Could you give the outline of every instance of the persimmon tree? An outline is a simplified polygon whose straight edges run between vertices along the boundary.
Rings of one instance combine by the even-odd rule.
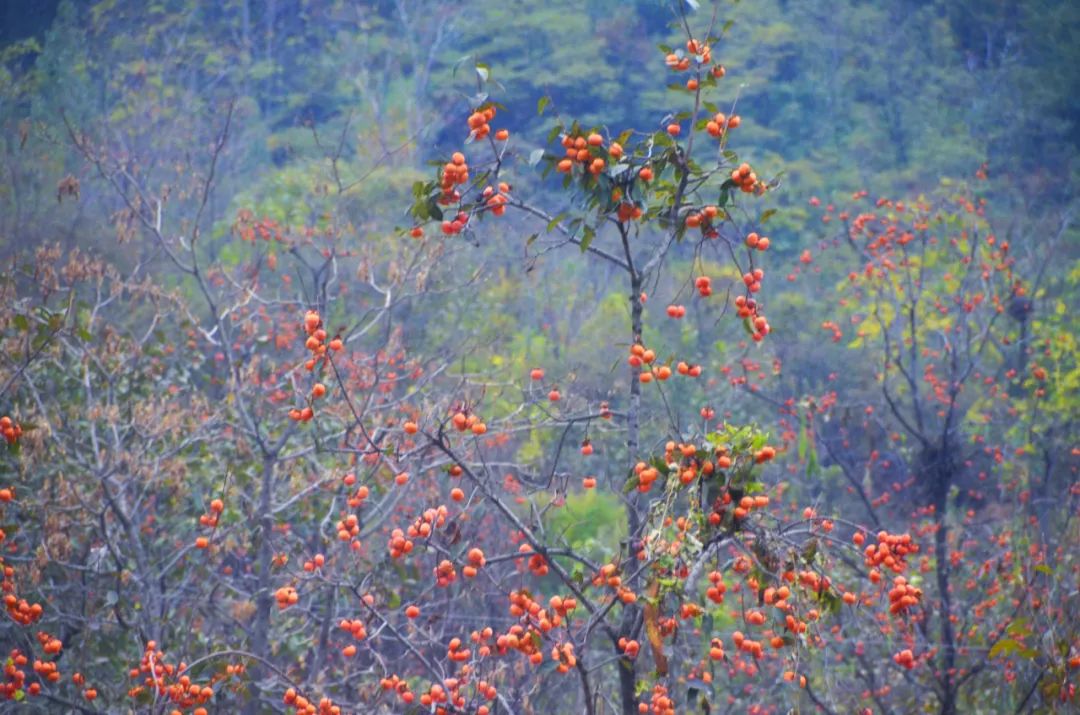
[[[95,475],[84,487],[13,491],[8,509],[26,521],[70,500],[66,535],[76,546],[57,553],[45,534],[21,531],[12,548],[39,548],[63,581],[92,583],[93,603],[36,583],[52,608],[10,603],[19,627],[41,621],[39,643],[23,638],[8,668],[10,697],[43,696],[62,702],[130,702],[153,711],[204,711],[215,701],[258,712],[274,690],[285,705],[306,712],[413,705],[444,712],[572,708],[594,713],[617,681],[619,710],[672,713],[676,705],[718,702],[726,689],[714,689],[713,670],[796,679],[800,638],[836,596],[808,535],[827,523],[810,511],[793,524],[764,515],[770,501],[758,474],[776,452],[754,428],[716,425],[711,406],[666,389],[669,379],[695,381],[703,369],[689,356],[658,357],[645,329],[647,290],[676,250],[717,257],[730,276],[686,275],[660,318],[679,321],[691,296],[705,301],[723,289],[748,336],[758,343],[771,331],[760,302],[768,239],[754,230],[765,214],[736,206],[773,188],[726,146],[741,120],[732,107],[715,104],[725,69],[711,56],[722,32],[715,14],[695,34],[684,17],[685,49],[665,50],[662,72],[674,73],[680,107],[653,132],[611,131],[559,122],[560,155],[533,152],[520,160],[562,174],[572,216],[555,215],[516,196],[506,180],[515,157],[506,133],[492,127],[497,105],[478,97],[466,123],[473,147],[440,166],[437,180],[416,185],[413,237],[423,238],[421,222],[440,217],[441,240],[402,243],[415,260],[387,265],[385,280],[361,260],[369,314],[335,325],[338,262],[351,257],[343,215],[330,209],[312,224],[284,225],[243,208],[229,228],[235,242],[286,249],[299,266],[298,285],[266,290],[260,279],[280,267],[275,250],[257,249],[240,262],[210,261],[207,211],[226,152],[236,107],[221,108],[205,154],[182,165],[177,193],[159,183],[161,155],[146,164],[69,122],[70,142],[121,203],[115,219],[126,241],[142,233],[191,295],[185,301],[137,283],[141,262],[126,279],[97,266],[88,270],[87,322],[18,382],[32,395],[36,378],[54,382],[48,399],[31,400],[43,431],[42,453],[71,455],[56,466]],[[625,378],[607,401],[591,399],[539,365],[522,384],[489,384],[478,375],[449,376],[440,390],[404,389],[426,372],[403,357],[392,330],[393,286],[418,284],[419,260],[447,253],[442,243],[510,210],[545,223],[545,253],[567,244],[623,273],[628,304]],[[618,514],[620,541],[586,553],[546,525],[547,515],[592,489],[603,489]],[[154,341],[165,327],[187,331],[186,349],[203,357],[172,376],[180,385],[201,382],[203,401],[175,391],[156,406],[131,410],[154,382]],[[181,320],[150,311],[128,337],[112,337],[103,322],[124,301],[170,300]],[[85,628],[80,612],[93,611],[92,626],[120,634],[73,650],[78,669],[60,686],[59,662]],[[93,646],[127,653],[132,682],[126,688],[93,658]],[[553,454],[520,459],[516,435],[555,434]],[[50,294],[81,295],[73,274],[47,288]],[[64,406],[78,405],[88,424],[64,424]],[[348,192],[333,154],[328,158],[337,196]],[[369,333],[380,340],[360,357],[350,345]],[[199,483],[187,481],[185,459],[201,462]],[[728,590],[737,590],[733,612],[719,611]],[[579,687],[567,691],[552,679],[576,676]],[[176,513],[187,511],[191,525],[177,532]],[[35,675],[27,688],[24,665],[33,658]],[[597,447],[606,463],[587,470]],[[476,65],[482,93],[490,70]],[[274,359],[291,347],[292,365]],[[643,641],[652,665],[638,663]],[[371,543],[384,531],[386,552]]]
[[[855,499],[875,528],[904,528],[924,543],[912,583],[924,596],[908,630],[861,621],[862,597],[852,602],[850,617],[828,647],[845,666],[820,673],[836,709],[912,709],[932,692],[937,712],[953,713],[1005,707],[1017,711],[1067,709],[1075,698],[1076,604],[1070,593],[1075,574],[1077,455],[1061,437],[1075,424],[1075,406],[1065,407],[1078,371],[1065,312],[1057,306],[1062,286],[1046,287],[1047,269],[1070,227],[1067,215],[1031,225],[1044,249],[1032,255],[1017,254],[1015,245],[1027,245],[1023,235],[996,234],[984,193],[985,166],[973,185],[948,183],[933,194],[908,200],[871,199],[861,190],[844,206],[817,206],[828,236],[814,252],[807,250],[789,278],[802,282],[821,270],[837,282],[836,300],[819,328],[835,348],[812,347],[801,335],[795,339],[827,364],[849,363],[856,354],[859,367],[836,374],[793,397],[774,396],[781,412],[781,427],[798,458],[791,463],[816,482],[826,467],[843,500]],[[882,656],[897,644],[912,656],[894,664]],[[894,586],[884,570],[869,572],[882,589]],[[838,496],[818,486],[810,491],[827,504]],[[787,375],[780,383],[788,390],[798,384]]]
[[[723,32],[715,14],[696,33],[682,16],[685,49],[662,48],[677,104],[654,132],[587,126],[559,117],[549,137],[558,151],[519,152],[498,122],[499,106],[491,95],[490,67],[476,64],[477,93],[462,131],[468,146],[439,164],[435,179],[415,186],[413,239],[450,241],[501,233],[497,222],[516,212],[539,221],[535,232],[519,239],[542,256],[564,248],[623,276],[627,301],[624,355],[630,368],[607,400],[577,393],[555,366],[536,366],[515,385],[485,383],[475,376],[401,427],[406,436],[396,455],[435,455],[444,460],[450,481],[437,488],[462,505],[458,519],[493,524],[501,549],[446,548],[463,540],[459,528],[436,538],[446,506],[439,504],[411,529],[392,532],[389,547],[393,559],[428,559],[436,587],[456,589],[455,608],[465,608],[472,577],[501,592],[513,624],[507,630],[485,629],[451,638],[447,656],[460,665],[451,679],[455,687],[432,683],[422,704],[449,710],[470,704],[460,687],[480,668],[488,685],[511,676],[517,662],[538,670],[529,682],[546,709],[596,711],[610,690],[603,683],[619,682],[612,706],[623,712],[672,712],[676,706],[698,708],[738,697],[714,684],[714,671],[736,678],[761,672],[805,685],[796,665],[810,626],[841,602],[829,575],[831,560],[815,543],[835,525],[809,508],[793,521],[771,513],[761,472],[777,453],[754,427],[717,424],[706,390],[666,386],[699,378],[703,370],[691,355],[669,355],[646,339],[647,293],[676,251],[694,254],[693,270],[666,299],[660,320],[678,320],[687,314],[683,301],[707,301],[719,292],[730,302],[735,326],[760,343],[770,332],[760,293],[765,275],[761,262],[771,242],[759,228],[770,212],[743,204],[776,188],[739,159],[727,144],[742,121],[733,104],[719,105],[725,71],[713,54]],[[548,516],[583,491],[602,490],[615,497],[625,519],[621,540],[589,558],[547,527]],[[567,198],[561,207],[538,206],[512,187],[521,163],[560,178]],[[904,571],[903,554],[918,550],[910,535],[880,534],[880,542],[895,571]],[[515,435],[551,432],[552,451],[522,462]],[[445,637],[452,612],[439,612],[415,637],[433,649]],[[579,681],[575,691],[545,685],[547,669]],[[385,685],[411,701],[412,690],[396,674]],[[892,615],[900,619],[921,596],[914,588]],[[724,266],[715,278],[700,271],[706,259]],[[719,609],[729,588],[737,591],[732,612]]]
[[[291,221],[275,220],[255,196],[228,218],[211,216],[220,176],[226,170],[235,106],[226,103],[215,115],[207,152],[174,164],[166,178],[157,167],[161,154],[145,161],[69,122],[69,140],[83,158],[84,182],[101,182],[120,205],[113,217],[133,253],[132,266],[120,269],[97,257],[53,247],[13,258],[4,288],[13,297],[3,320],[6,359],[13,369],[3,394],[20,408],[5,417],[5,438],[20,448],[5,456],[4,525],[10,555],[4,581],[12,635],[4,695],[16,699],[38,696],[85,711],[131,707],[151,712],[204,711],[215,702],[232,711],[262,712],[288,686],[303,688],[327,676],[321,668],[293,669],[310,649],[316,661],[325,656],[328,641],[307,639],[310,624],[302,619],[271,619],[277,604],[288,606],[292,578],[321,554],[327,515],[353,478],[342,480],[349,463],[371,453],[385,436],[384,416],[406,391],[419,395],[435,364],[408,356],[394,313],[426,291],[428,278],[440,275],[427,248],[408,243],[349,247],[364,170],[335,143],[314,159],[320,178],[335,189],[304,199],[322,202],[323,212]],[[347,399],[332,402],[326,386],[312,376],[316,359],[304,360],[304,311],[310,307],[338,317],[333,335],[319,337],[323,350],[335,354],[334,381],[350,390]],[[296,610],[326,606],[327,590],[309,589]],[[327,301],[345,296],[350,308],[326,309]],[[318,430],[305,429],[319,411]],[[332,604],[319,623],[336,616]],[[389,514],[394,501],[377,503]]]

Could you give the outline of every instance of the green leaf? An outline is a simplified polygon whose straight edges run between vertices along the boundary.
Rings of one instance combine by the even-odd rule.
[[[590,226],[586,225],[583,230],[583,234],[580,247],[581,252],[584,253],[588,248],[595,236],[595,230]]]
[[[1002,654],[1008,655],[1019,651],[1022,647],[1020,643],[1012,639],[1001,639],[990,648],[989,655],[990,659]]]
[[[806,420],[804,415],[800,415],[800,431],[797,451],[798,459],[801,461],[806,458],[806,455],[808,447],[808,438],[806,426]]]
[[[427,206],[427,210],[430,217],[441,222],[444,216],[442,210],[438,205],[437,200],[433,199],[429,199]]]
[[[1030,632],[1027,628],[1028,618],[1019,618],[1010,623],[1006,630],[1006,632],[1010,635],[1022,637]]]
[[[767,210],[763,212],[759,220],[759,223],[763,224],[772,216],[777,213],[777,209],[773,208]]]
[[[722,186],[718,200],[718,207],[722,208],[726,207],[730,200],[732,195],[732,191],[731,188],[726,186],[727,182]]]
[[[555,124],[549,132],[547,138],[547,142],[550,143],[554,141],[559,135],[562,132],[563,128],[560,124]]]
[[[815,449],[811,449],[807,460],[806,473],[809,478],[815,476],[819,471],[819,467]]]
[[[420,221],[426,221],[431,219],[427,201],[422,201],[414,204],[413,213],[414,217]]]
[[[537,115],[543,115],[545,109],[550,102],[550,97],[547,95],[543,95],[545,96],[540,97],[537,103]]]
[[[14,324],[19,330],[23,331],[27,331],[29,328],[29,322],[25,315],[20,314],[16,314],[13,320]]]

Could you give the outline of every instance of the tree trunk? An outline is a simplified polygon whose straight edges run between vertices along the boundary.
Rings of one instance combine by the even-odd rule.
[[[272,561],[273,557],[270,539],[272,528],[272,494],[274,479],[275,458],[266,455],[263,461],[262,477],[258,520],[259,544],[257,554],[257,587],[255,595],[256,609],[252,630],[251,652],[260,659],[270,659],[268,634],[273,599],[270,592]],[[260,662],[254,662],[251,669],[251,694],[246,703],[244,711],[245,715],[257,715],[260,711],[260,691],[259,680],[266,675],[266,670]]]
[[[638,378],[641,368],[630,366],[630,401],[627,412],[627,455],[629,470],[637,463],[640,444],[640,414],[641,384]],[[619,660],[620,697],[623,715],[634,715],[638,714],[636,687],[636,673],[633,659],[623,656]],[[642,277],[631,268],[631,321],[632,343],[641,342],[643,329],[642,323],[643,307],[641,299]],[[633,556],[640,547],[641,523],[639,492],[635,491],[630,494],[628,506],[628,553]],[[631,639],[639,621],[639,608],[635,605],[626,604],[624,608],[618,631],[620,637]],[[636,591],[639,584],[631,582],[630,587]]]
[[[951,618],[950,565],[948,550],[947,502],[951,476],[943,469],[936,487],[934,503],[936,527],[935,536],[936,580],[941,602],[940,623],[941,654],[938,662],[941,673],[942,693],[940,715],[956,715],[956,686],[954,680],[955,656],[955,640]]]

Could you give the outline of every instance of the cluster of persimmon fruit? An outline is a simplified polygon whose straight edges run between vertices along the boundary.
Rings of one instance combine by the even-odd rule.
[[[893,615],[905,613],[911,608],[919,604],[922,598],[922,590],[908,583],[904,576],[896,576],[893,581],[894,585],[888,594],[890,605],[889,610]]]
[[[624,151],[622,146],[617,142],[611,141],[606,149],[607,159],[603,156],[604,152],[604,137],[595,131],[586,135],[580,134],[576,135],[568,134],[563,135],[561,142],[567,155],[556,164],[556,171],[563,173],[570,173],[576,165],[580,165],[586,173],[598,175],[607,168],[609,160],[618,161],[623,155]]]
[[[41,694],[42,682],[37,681],[26,684],[27,674],[24,668],[30,662],[28,658],[19,648],[14,648],[10,652],[3,669],[4,680],[0,685],[0,701],[20,700],[27,696],[35,696]],[[60,674],[56,662],[35,660],[32,666],[35,673],[41,680],[54,683],[60,681]],[[84,691],[84,696],[89,700],[96,698],[97,692],[92,688]]]
[[[5,592],[4,599],[4,604],[10,618],[21,625],[28,626],[39,620],[44,612],[41,603],[30,603],[26,599],[17,597],[13,592],[14,586],[12,581],[13,569],[9,566],[4,567],[5,578],[2,584]]]
[[[458,187],[467,183],[469,179],[469,168],[463,153],[454,151],[450,161],[444,165],[440,187],[442,192],[438,199],[438,203],[448,206],[461,201],[461,194]],[[450,235],[461,233],[468,221],[468,215],[462,211],[453,218],[443,220],[441,227],[443,234]],[[421,227],[414,227],[412,236],[417,237],[423,234]]]
[[[638,710],[641,715],[646,715],[650,713],[653,715],[675,715],[674,701],[669,696],[668,690],[663,684],[658,682],[653,687],[649,703],[639,703]]]
[[[318,311],[310,310],[305,313],[304,322],[304,329],[307,336],[304,347],[309,351],[310,355],[304,364],[306,370],[313,373],[318,367],[329,359],[328,351],[339,352],[345,347],[341,337],[335,337],[329,340]],[[316,382],[312,387],[308,404],[302,408],[294,408],[289,411],[289,416],[293,421],[306,422],[311,420],[314,416],[314,401],[326,395],[327,387],[321,382]]]
[[[493,187],[489,185],[483,189],[482,196],[485,201],[485,205],[495,217],[504,215],[509,198],[510,186],[505,182],[500,182],[497,190]]]
[[[636,368],[649,368],[641,371],[638,376],[638,380],[642,383],[651,383],[654,379],[664,381],[672,377],[673,371],[669,365],[653,365],[656,359],[655,351],[645,348],[641,343],[636,343],[631,346],[628,364]],[[700,377],[703,368],[699,365],[691,365],[683,360],[676,364],[676,371],[681,375],[693,378]],[[685,307],[681,312],[677,309],[682,306],[668,306],[668,316],[675,317],[685,313]]]
[[[603,565],[593,577],[592,582],[593,586],[600,588],[605,586],[614,590],[616,598],[624,604],[629,604],[637,602],[637,594],[630,589],[624,586],[620,568],[616,563],[608,563]]]
[[[484,435],[487,431],[487,427],[477,414],[462,410],[453,411],[451,422],[456,431],[463,432],[469,431],[476,436]]]
[[[339,623],[339,629],[349,634],[357,641],[361,641],[367,638],[367,632],[364,623],[359,619],[342,619]],[[346,657],[351,657],[355,656],[357,652],[357,648],[355,644],[349,644],[342,649],[342,655]]]
[[[433,569],[436,580],[436,585],[443,588],[447,587],[457,579],[457,572],[454,563],[448,559],[444,559]],[[486,559],[482,550],[474,546],[466,555],[467,563],[462,569],[463,575],[467,578],[475,578],[479,571],[486,563]]]
[[[686,54],[679,52],[668,53],[665,57],[665,63],[668,68],[674,71],[683,72],[691,69],[692,57],[696,60],[699,65],[708,65],[712,60],[711,49],[707,44],[694,39],[689,39],[686,44]],[[723,76],[723,68],[721,68],[718,76]]]
[[[299,595],[296,589],[291,586],[282,586],[275,590],[274,597],[279,609],[284,610],[298,603],[299,599]]]
[[[625,152],[619,141],[612,140],[605,145],[605,138],[596,131],[588,132],[562,134],[561,143],[565,151],[565,156],[555,164],[556,172],[571,174],[577,166],[581,167],[582,175],[586,177],[597,176],[622,158]],[[625,223],[640,219],[643,215],[643,209],[636,203],[627,199],[622,187],[613,187],[610,197],[618,222]],[[647,183],[653,179],[653,170],[647,165],[640,168],[637,173],[639,179]]]
[[[532,665],[541,665],[545,659],[541,644],[577,606],[576,600],[569,597],[552,596],[546,608],[526,591],[512,591],[509,595],[509,612],[519,620],[504,633],[496,635],[491,627],[471,632],[470,640],[480,658],[517,652],[525,656]],[[461,664],[458,677],[445,679],[441,684],[433,684],[418,698],[405,681],[395,674],[382,679],[381,686],[385,691],[394,691],[405,704],[417,702],[434,713],[447,713],[450,705],[459,710],[465,707],[466,701],[462,688],[472,682],[473,669],[470,663],[475,652],[460,638],[454,637],[447,644],[447,658]],[[576,666],[577,661],[572,643],[555,641],[550,652],[550,658],[557,672],[564,673]],[[476,694],[481,700],[494,701],[498,694],[497,688],[482,678],[474,683]],[[472,549],[467,556],[472,564],[483,564],[483,554],[477,549]],[[414,605],[405,610],[408,618],[416,618],[420,610]],[[491,710],[485,703],[476,709],[477,715],[487,715]],[[352,629],[354,625],[343,621],[342,627]]]
[[[392,531],[388,544],[388,548],[391,558],[397,559],[412,552],[414,545],[412,540],[406,538],[403,529],[397,528]]]
[[[19,692],[26,693],[30,695],[36,695],[40,693],[41,683],[33,682],[26,688],[26,672],[23,668],[28,665],[29,659],[20,649],[15,648],[10,651],[3,670],[4,680],[0,685],[0,700],[14,700]]]
[[[842,340],[843,334],[839,326],[836,322],[830,320],[822,321],[821,329],[831,332],[831,338],[834,343]]]
[[[224,502],[219,498],[215,498],[211,502],[207,513],[200,515],[199,521],[201,527],[213,529],[217,527],[220,515],[224,508]],[[195,546],[200,549],[207,549],[211,543],[207,536],[201,535],[195,540]]]
[[[16,595],[15,574],[14,567],[5,564],[4,558],[0,555],[0,564],[3,568],[0,583],[0,592],[4,593],[3,602],[6,610],[10,618],[18,624],[26,626],[33,624],[40,619],[44,611],[43,606],[39,603],[32,603]],[[0,501],[9,501],[13,496],[13,489],[0,489]],[[0,546],[6,541],[6,533],[0,528]]]
[[[442,684],[432,684],[427,691],[420,696],[419,703],[426,711],[438,715],[447,715],[451,712],[464,712],[467,702],[462,688],[470,682],[471,668],[466,663],[461,669],[462,678],[451,677],[444,680]],[[408,683],[395,674],[381,679],[380,684],[384,691],[396,693],[403,703],[410,705],[418,700],[416,695],[409,687]],[[478,697],[492,702],[498,695],[497,689],[482,679],[476,682],[475,689]],[[490,709],[488,705],[482,704],[476,708],[476,715],[489,715]]]
[[[877,567],[883,566],[899,574],[903,572],[906,567],[906,555],[919,552],[919,546],[913,540],[909,533],[893,534],[883,530],[877,534],[877,544],[866,545],[864,552],[866,566],[871,569],[869,576],[872,582],[877,583],[880,579],[880,573]],[[857,532],[852,538],[855,544],[860,546],[865,542],[865,538],[861,532]]]
[[[494,118],[496,114],[496,109],[495,105],[490,103],[478,108],[468,117],[467,122],[469,130],[469,140],[481,140],[488,137],[491,132],[491,128],[490,123]],[[505,129],[500,129],[495,134],[495,140],[504,141],[509,138],[509,131]]]
[[[358,537],[360,529],[358,517],[354,514],[349,514],[337,521],[335,526],[338,540],[344,542],[350,542],[357,545],[352,547],[355,550],[359,548],[359,542],[354,540]],[[366,496],[367,488],[362,486],[357,493],[357,497],[362,494]]]
[[[208,683],[198,684],[187,674],[187,666],[182,661],[178,666],[168,663],[165,655],[158,647],[157,643],[151,639],[147,644],[138,667],[131,670],[129,676],[134,679],[142,677],[142,684],[130,688],[128,692],[129,697],[136,698],[149,690],[177,707],[169,715],[182,715],[182,709],[193,708],[191,715],[208,715],[208,710],[201,706],[207,703],[214,697],[215,691],[213,687],[221,679],[241,676],[245,670],[243,664],[230,664],[223,673],[216,673]]]
[[[35,659],[32,667],[37,676],[43,680],[53,683],[59,682],[61,676],[56,661],[44,661],[39,659]]]
[[[462,197],[460,188],[469,182],[469,167],[464,154],[459,151],[453,153],[450,161],[443,166],[440,181],[440,194],[437,201],[442,207],[461,203]],[[488,104],[474,110],[467,119],[469,130],[468,141],[482,140],[490,135],[491,131],[490,123],[496,113],[494,104]],[[510,188],[508,184],[502,181],[497,188],[488,185],[481,193],[487,209],[496,217],[504,214]],[[455,235],[461,233],[469,223],[469,213],[460,209],[453,217],[445,217],[441,223],[441,230],[444,235]],[[509,138],[509,130],[501,129],[494,134],[496,140],[505,141]],[[410,231],[410,235],[415,238],[420,238],[424,235],[423,226],[414,226]]]
[[[700,229],[705,237],[710,238],[716,238],[720,235],[713,223],[720,214],[718,207],[711,205],[707,205],[698,210],[691,210],[685,217],[684,222],[687,228],[696,229]]]
[[[768,188],[767,183],[759,178],[748,163],[743,163],[731,172],[730,178],[740,189],[744,193],[753,193],[756,195],[760,195],[766,192]]]
[[[546,559],[541,553],[536,553],[530,544],[526,543],[522,543],[518,550],[523,556],[528,555],[527,567],[530,572],[536,576],[540,577],[548,575],[549,567]],[[522,560],[517,560],[518,568],[522,568]]]
[[[295,688],[288,688],[284,694],[283,701],[285,704],[293,707],[298,715],[340,715],[341,711],[340,706],[335,705],[331,699],[326,697],[321,698],[317,706],[307,698],[297,692]]]
[[[646,462],[642,461],[636,464],[633,470],[638,479],[637,488],[639,492],[646,493],[651,490],[653,484],[658,478],[660,473],[657,468],[649,465]]]
[[[282,226],[275,220],[265,217],[256,219],[252,210],[244,208],[238,211],[236,219],[231,227],[232,233],[244,241],[255,241],[259,239],[266,241],[274,241],[281,242],[284,238],[284,232]]]
[[[739,115],[726,116],[723,112],[718,112],[706,123],[706,132],[715,138],[722,139],[729,130],[737,128],[741,123],[741,119]]]
[[[750,321],[748,325],[752,328],[751,337],[755,342],[761,342],[771,331],[771,327],[766,318],[760,311],[760,305],[754,298],[739,294],[735,299],[736,313],[739,317]],[[760,280],[764,275],[760,268],[744,275],[743,281],[747,284],[747,288],[751,293],[760,290]]]
[[[735,302],[738,318],[750,319],[751,337],[755,342],[759,342],[771,332],[771,327],[763,314],[757,301],[753,298],[753,294],[760,292],[765,274],[763,269],[759,267],[747,271],[742,278],[747,294],[736,296]],[[691,212],[685,219],[687,227],[704,227],[708,235],[715,232],[710,228],[712,219],[718,215],[718,209],[714,206],[707,206],[700,212]],[[770,245],[770,239],[751,231],[746,237],[745,244],[750,251],[767,251]],[[709,297],[712,293],[711,277],[699,276],[695,281],[695,287],[701,297]],[[669,317],[679,319],[685,316],[685,307],[680,305],[669,305],[667,311]]]
[[[361,508],[370,494],[369,488],[365,485],[360,485],[347,499],[347,504],[350,508],[355,509]],[[343,484],[350,489],[356,485],[357,479],[355,473],[349,472],[342,479]],[[338,538],[343,541],[349,540],[343,533],[344,524],[339,521]]]
[[[6,441],[10,445],[14,445],[23,434],[22,427],[9,416],[0,417],[0,434]]]

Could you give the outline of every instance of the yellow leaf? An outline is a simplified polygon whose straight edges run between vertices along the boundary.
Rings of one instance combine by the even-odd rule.
[[[647,586],[646,593],[647,597],[643,609],[643,616],[646,635],[652,650],[657,673],[662,676],[667,675],[668,665],[666,657],[663,652],[663,639],[659,625],[659,609],[655,602],[655,600],[659,593],[659,582],[654,580]]]

